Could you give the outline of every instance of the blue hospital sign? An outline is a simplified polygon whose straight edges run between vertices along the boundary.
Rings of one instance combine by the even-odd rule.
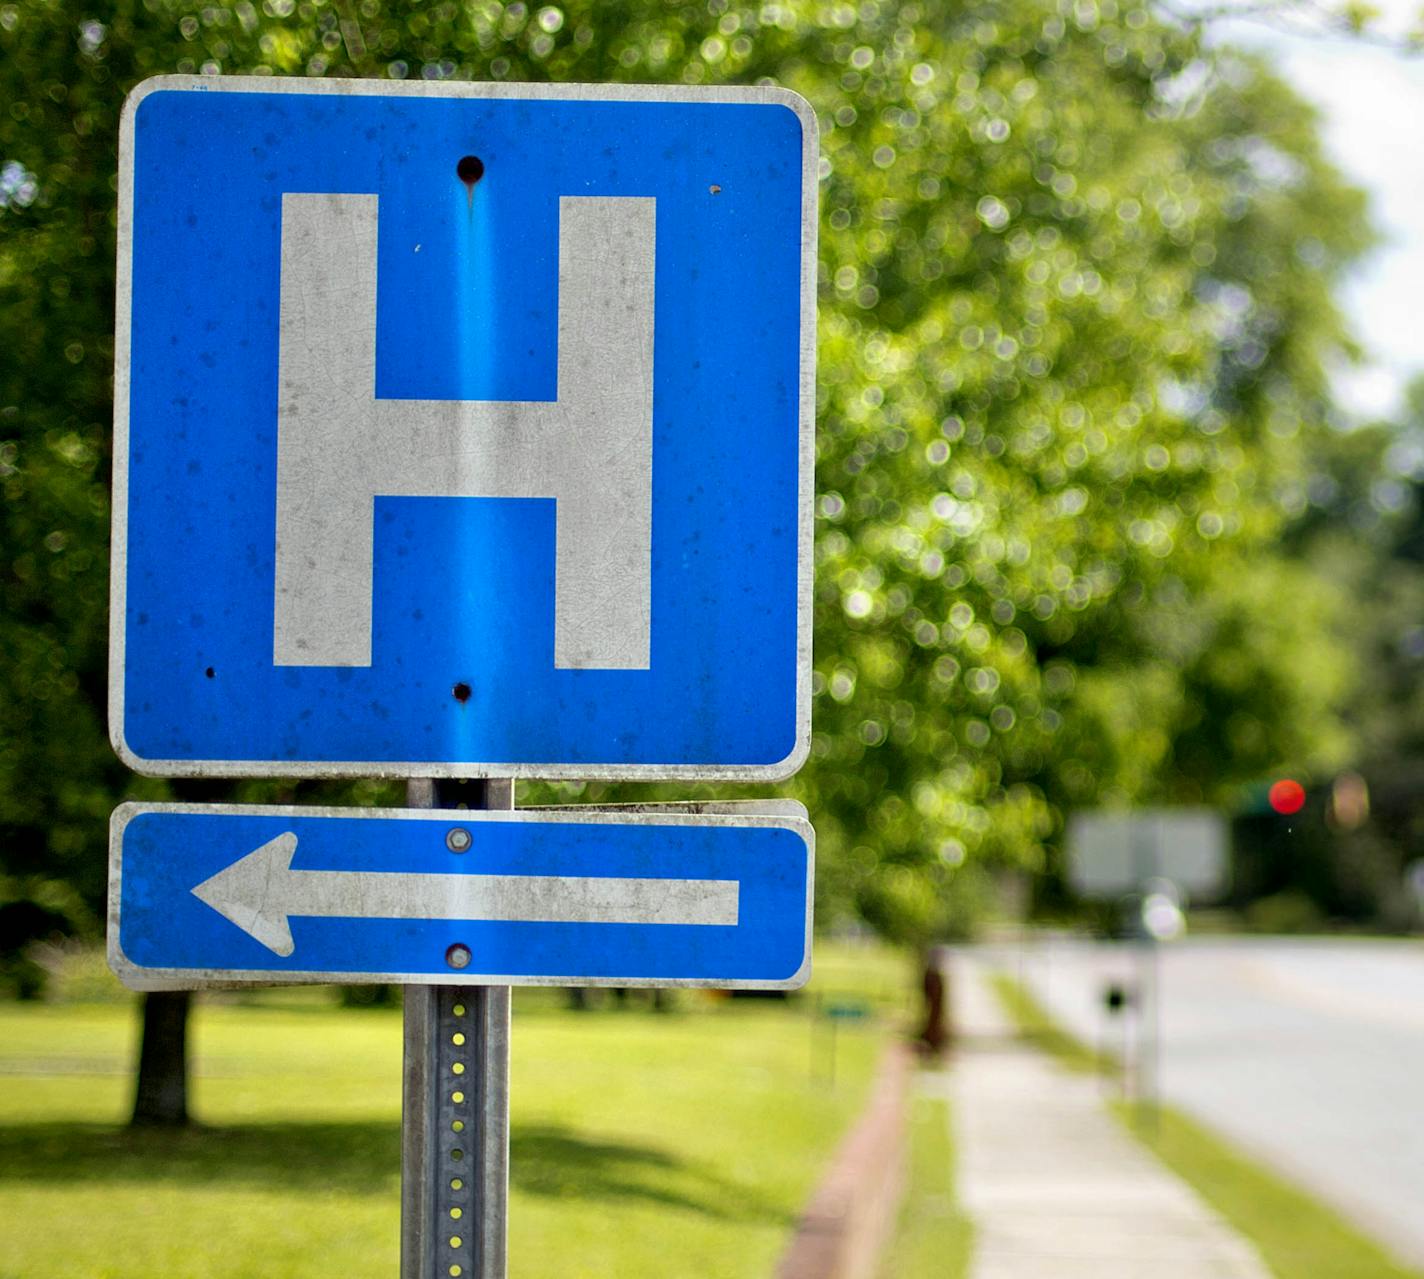
[[[140,85],[126,107],[121,144],[111,730],[131,766],[149,773],[782,777],[799,767],[808,739],[810,453],[814,394],[814,123],[803,101],[784,91],[162,78]]]

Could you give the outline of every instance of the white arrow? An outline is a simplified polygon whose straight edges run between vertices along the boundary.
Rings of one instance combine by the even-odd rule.
[[[298,843],[294,832],[279,835],[192,889],[194,895],[279,956],[291,955],[295,949],[288,916],[435,920],[718,925],[734,926],[738,923],[739,881],[727,880],[292,870],[290,864]]]

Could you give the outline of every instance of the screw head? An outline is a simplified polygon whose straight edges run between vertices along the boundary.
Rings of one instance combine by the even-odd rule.
[[[454,827],[447,832],[445,841],[450,851],[457,853],[461,853],[468,850],[472,843],[472,836],[469,830],[462,827]]]
[[[453,969],[459,970],[467,968],[471,962],[472,956],[470,949],[462,944],[454,944],[447,949],[445,958],[448,966]]]

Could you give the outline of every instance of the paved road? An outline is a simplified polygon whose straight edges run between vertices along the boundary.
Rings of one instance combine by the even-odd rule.
[[[1424,1269],[1424,945],[1409,942],[1199,938],[1161,949],[1161,1094],[1329,1201],[1405,1261]],[[996,947],[995,961],[1021,974],[1058,1019],[1085,1040],[1100,1043],[1105,1029],[1100,995],[1106,982],[1134,973],[1133,947],[1063,940],[1042,940],[1024,947]]]

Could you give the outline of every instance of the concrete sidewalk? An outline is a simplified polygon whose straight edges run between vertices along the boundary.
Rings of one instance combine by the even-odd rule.
[[[970,957],[959,956],[950,976],[960,1044],[950,1078],[958,1155],[958,1198],[977,1229],[970,1279],[1269,1279],[1269,1273],[1252,1247],[1106,1112],[1098,1080],[1064,1070],[1042,1053],[1017,1038],[987,984],[987,972]]]

